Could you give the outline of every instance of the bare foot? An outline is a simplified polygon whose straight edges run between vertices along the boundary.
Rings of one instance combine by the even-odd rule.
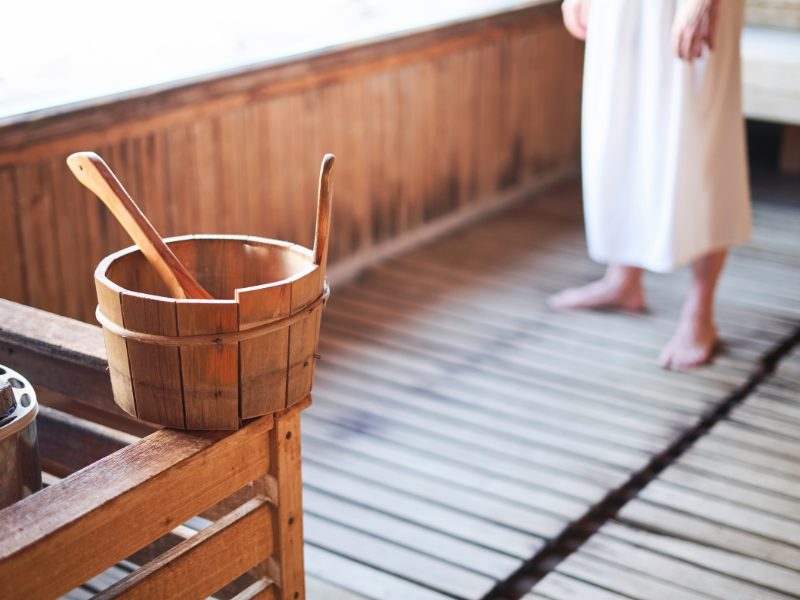
[[[548,298],[548,304],[552,310],[585,309],[602,309],[606,308],[617,309],[633,312],[642,312],[645,308],[645,302],[643,289],[640,278],[629,282],[618,278],[606,276],[602,279],[581,287],[566,289]]]
[[[662,367],[673,370],[681,370],[696,367],[707,363],[712,359],[718,344],[718,334],[712,318],[696,316],[685,312],[675,334],[662,351],[659,360]]]

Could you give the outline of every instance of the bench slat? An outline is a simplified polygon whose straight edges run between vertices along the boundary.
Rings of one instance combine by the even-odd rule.
[[[53,597],[66,592],[172,530],[178,524],[210,507],[265,473],[269,464],[267,434],[274,424],[269,415],[227,436],[216,433],[191,434],[167,430],[161,430],[97,462],[83,470],[15,504],[0,512],[0,581],[20,597]]]
[[[109,588],[97,596],[98,600],[105,600],[113,598],[150,598],[205,597],[215,592],[244,572],[262,562],[264,557],[272,552],[271,506],[266,498],[254,498],[202,531],[174,547]]]

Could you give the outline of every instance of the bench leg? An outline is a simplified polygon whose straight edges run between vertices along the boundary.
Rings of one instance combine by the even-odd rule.
[[[302,492],[301,461],[300,410],[290,410],[286,414],[278,416],[270,435],[271,463],[270,472],[276,484],[277,505],[275,511],[274,524],[275,574],[279,589],[279,600],[305,600]]]

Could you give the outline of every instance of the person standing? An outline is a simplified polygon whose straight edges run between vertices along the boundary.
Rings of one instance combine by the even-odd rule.
[[[660,355],[660,362],[665,368],[686,369],[710,361],[719,340],[714,318],[714,295],[729,247],[747,242],[751,234],[750,198],[741,93],[740,41],[744,12],[744,0],[564,0],[562,7],[565,26],[573,36],[586,40],[582,110],[582,161],[584,209],[589,257],[608,266],[604,278],[584,286],[562,291],[548,300],[555,310],[608,307],[631,311],[645,310],[642,270],[667,272],[691,263],[693,281],[675,333]]]

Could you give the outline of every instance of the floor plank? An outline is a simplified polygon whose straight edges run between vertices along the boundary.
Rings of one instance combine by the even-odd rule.
[[[646,598],[648,593],[635,589],[643,581],[662,583],[676,582],[695,593],[714,598],[796,598],[800,592],[800,453],[796,452],[797,422],[764,415],[779,402],[779,410],[800,409],[800,388],[789,386],[800,364],[800,347],[782,361],[775,373],[759,388],[697,442],[621,509],[616,520],[608,523],[533,588],[546,597],[547,590],[560,586],[565,577],[587,577],[585,569],[596,569],[589,581],[597,586],[598,598],[613,577],[613,588],[635,598]]]

